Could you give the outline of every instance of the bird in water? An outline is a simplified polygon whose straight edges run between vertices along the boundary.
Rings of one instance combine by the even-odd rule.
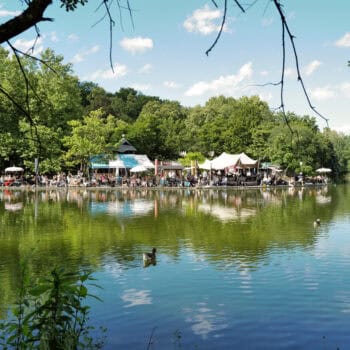
[[[320,219],[316,219],[313,224],[315,228],[316,227],[320,226]]]
[[[151,253],[148,252],[144,253],[143,254],[143,258],[144,266],[146,267],[152,264],[152,265],[156,265],[156,248],[153,248]]]

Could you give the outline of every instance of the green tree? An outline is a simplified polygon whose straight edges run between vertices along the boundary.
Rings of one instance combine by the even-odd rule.
[[[153,158],[166,159],[176,159],[183,148],[182,136],[184,131],[184,123],[186,118],[186,114],[185,110],[178,102],[168,101],[161,102],[157,101],[151,101],[145,105],[137,120],[130,126],[130,130],[128,137],[138,150],[149,155]]]
[[[68,122],[72,129],[71,135],[64,137],[63,142],[68,149],[64,157],[66,161],[67,166],[73,166],[80,165],[80,169],[87,175],[90,161],[90,158],[95,155],[107,154],[116,140],[112,139],[113,132],[115,125],[115,118],[112,116],[108,116],[106,120],[103,116],[103,111],[101,109],[91,112],[81,120],[73,120]]]
[[[179,158],[178,161],[184,166],[191,166],[191,162],[194,161],[195,161],[198,163],[203,163],[205,160],[205,156],[199,152],[188,152],[183,158]]]
[[[0,94],[0,105],[1,115],[0,124],[1,156],[0,163],[5,166],[6,162],[20,165],[24,165],[23,158],[32,164],[34,158],[47,159],[47,167],[43,163],[43,168],[47,171],[58,169],[59,164],[57,155],[61,152],[62,144],[56,141],[62,139],[69,131],[68,120],[79,119],[82,114],[81,97],[77,78],[73,76],[71,66],[63,64],[63,56],[58,56],[51,50],[47,50],[42,54],[42,58],[50,67],[43,63],[35,63],[27,58],[21,58],[21,69],[15,57],[11,57],[4,49],[0,47],[0,76],[1,86],[10,94],[15,97],[15,103],[11,103],[7,97]],[[30,80],[32,89],[27,90],[24,79],[18,79],[19,76],[23,76],[22,69]],[[24,123],[21,108],[31,110],[30,119],[26,118]],[[51,140],[49,136],[50,133],[53,137]],[[54,163],[51,162],[56,159]]]
[[[337,132],[328,128],[323,131],[324,136],[331,142],[337,159],[336,165],[338,166],[338,171],[340,176],[344,175],[346,172],[350,171],[350,136],[342,133]]]
[[[35,89],[37,95],[31,98],[32,108],[32,114],[37,123],[52,128],[56,130],[60,130],[64,133],[68,130],[67,126],[67,122],[75,119],[79,119],[82,114],[81,95],[78,78],[74,77],[71,64],[63,64],[63,56],[57,55],[51,50],[47,49],[42,53],[41,58],[46,64],[40,63],[34,72],[36,80]]]
[[[306,174],[312,174],[319,166],[325,166],[334,167],[333,164],[335,155],[331,144],[320,132],[314,118],[306,117],[299,117],[294,114],[290,113],[287,116],[289,120],[289,124],[293,132],[292,134],[289,128],[283,121],[281,116],[280,123],[271,130],[271,134],[268,141],[268,159],[275,163],[292,172],[302,172]]]
[[[203,108],[198,106],[189,111],[189,115],[186,121],[187,142],[190,146],[190,150],[204,152],[215,151],[216,155],[225,151],[231,153],[239,153],[247,150],[253,143],[253,134],[263,123],[273,121],[273,116],[269,109],[268,105],[255,96],[251,97],[243,97],[237,100],[230,97],[219,96],[209,99]]]
[[[34,159],[38,157],[39,165],[39,171],[43,174],[50,174],[59,172],[62,168],[62,145],[59,133],[43,125],[39,125],[36,129],[37,135],[39,137],[34,136],[33,129],[29,123],[24,120],[20,121],[20,130],[23,136],[20,143],[16,145],[20,150],[25,168],[34,173]]]

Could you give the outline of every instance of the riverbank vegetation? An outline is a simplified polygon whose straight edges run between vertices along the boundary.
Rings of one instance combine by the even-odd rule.
[[[131,88],[122,88],[112,93],[92,82],[81,81],[75,76],[71,64],[64,64],[64,58],[48,49],[42,53],[41,61],[33,61],[26,57],[21,58],[21,64],[4,49],[0,47],[0,79],[9,96],[14,97],[12,101],[4,94],[0,94],[0,169],[13,164],[22,165],[30,172],[34,172],[34,159],[39,158],[40,172],[44,174],[56,173],[60,171],[75,171],[88,166],[90,156],[100,154],[112,155],[123,134],[136,147],[139,153],[144,153],[153,159],[178,159],[181,151],[198,152],[207,157],[213,153],[218,156],[221,152],[236,153],[245,152],[255,159],[276,164],[290,171],[310,174],[319,167],[330,167],[338,178],[347,172],[350,155],[350,136],[335,131],[327,128],[321,131],[314,117],[297,115],[291,112],[287,112],[288,125],[282,115],[271,110],[268,104],[257,96],[236,98],[220,96],[209,99],[204,106],[186,107],[175,101],[163,100],[155,96],[146,96]],[[22,113],[21,106],[25,106],[30,115]],[[23,73],[31,83],[29,91]]]
[[[85,305],[85,300],[93,295],[88,294],[87,283],[94,280],[89,272],[76,273],[63,271],[63,269],[55,268],[46,276],[34,281],[28,269],[29,265],[24,262],[21,264],[20,283],[17,299],[8,320],[0,321],[0,344],[2,349],[53,349],[57,350],[92,349],[98,349],[102,347],[104,342],[103,338],[94,340],[89,333],[95,328],[88,325],[90,306]]]

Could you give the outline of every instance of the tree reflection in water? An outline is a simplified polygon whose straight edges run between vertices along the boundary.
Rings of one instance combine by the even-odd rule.
[[[232,266],[254,268],[268,258],[270,249],[290,249],[296,246],[308,247],[314,245],[318,234],[312,227],[313,219],[320,217],[325,228],[330,219],[349,206],[346,187],[337,186],[328,188],[270,189],[262,190],[186,189],[152,190],[86,189],[22,190],[0,190],[0,305],[5,306],[11,302],[18,282],[18,262],[35,247],[35,252],[30,260],[30,268],[35,276],[43,275],[57,265],[77,270],[83,265],[98,269],[114,262],[122,269],[142,267],[142,251],[153,246],[159,247],[166,259],[176,260],[184,249],[190,249],[195,255],[204,256],[205,260],[218,267]]]

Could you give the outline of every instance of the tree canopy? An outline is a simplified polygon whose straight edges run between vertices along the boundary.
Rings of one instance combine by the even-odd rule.
[[[122,88],[112,93],[106,91],[95,83],[82,81],[75,77],[70,64],[63,64],[63,57],[49,49],[43,52],[41,57],[47,61],[54,70],[40,61],[34,62],[24,57],[21,61],[21,68],[16,62],[16,58],[0,47],[0,76],[2,84],[16,97],[15,104],[3,95],[0,95],[1,126],[0,131],[0,168],[15,164],[24,165],[28,171],[33,171],[34,159],[38,158],[40,162],[40,171],[44,173],[53,173],[63,170],[88,170],[90,156],[101,154],[112,155],[123,135],[136,147],[139,153],[144,153],[153,159],[177,159],[183,150],[191,154],[200,154],[206,157],[213,152],[218,156],[221,152],[238,153],[245,152],[257,159],[276,163],[292,171],[310,173],[320,166],[332,168],[337,175],[347,172],[350,155],[350,137],[326,128],[322,133],[317,126],[315,118],[288,113],[289,127],[284,121],[284,116],[280,113],[271,111],[267,103],[256,96],[236,98],[220,96],[209,99],[204,106],[184,107],[177,101],[163,100],[155,96],[146,96],[131,88]],[[30,78],[34,90],[28,90],[25,83],[17,78],[22,68]],[[32,120],[27,120],[21,112],[20,105],[30,109]],[[294,130],[291,134],[289,126]]]

